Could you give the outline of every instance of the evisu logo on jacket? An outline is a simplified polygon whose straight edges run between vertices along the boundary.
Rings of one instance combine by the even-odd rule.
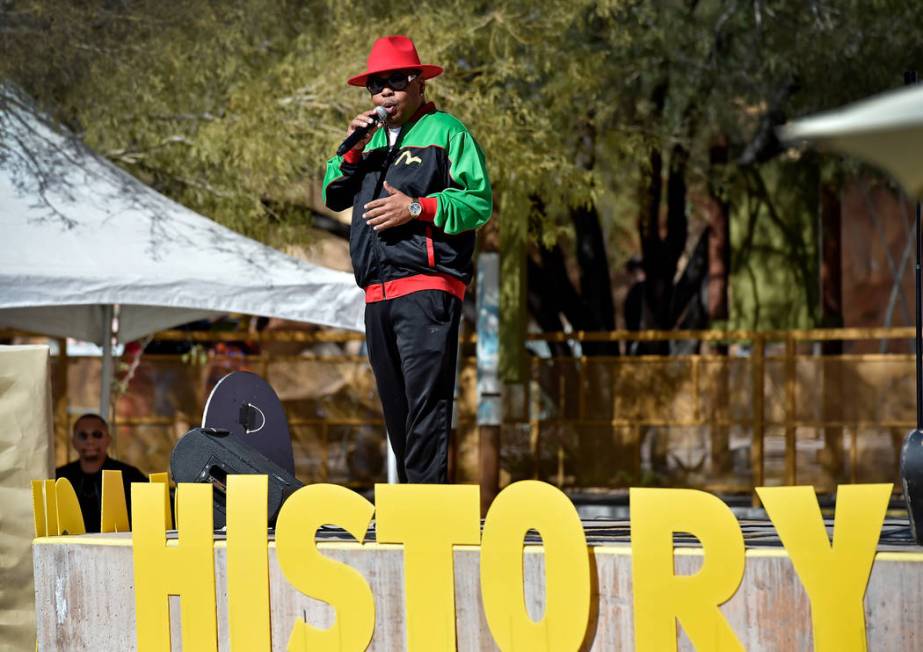
[[[422,163],[422,159],[420,157],[412,155],[410,149],[402,151],[402,152],[395,161],[395,165],[396,165],[402,162],[406,165],[416,164],[418,165]]]

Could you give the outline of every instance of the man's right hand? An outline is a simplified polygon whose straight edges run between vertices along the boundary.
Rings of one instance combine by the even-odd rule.
[[[353,133],[357,129],[375,123],[374,117],[376,112],[374,109],[358,114],[351,122],[347,131],[347,137]],[[371,139],[378,127],[378,123],[374,125],[369,131],[365,138],[359,141],[352,149],[355,151],[362,152],[367,144]]]

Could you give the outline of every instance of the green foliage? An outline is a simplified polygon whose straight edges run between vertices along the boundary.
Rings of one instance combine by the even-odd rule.
[[[525,214],[528,197],[540,190],[552,212],[589,197],[587,173],[576,168],[562,144],[564,134],[546,108],[547,78],[554,70],[571,14],[563,5],[541,13],[529,2],[510,2],[488,8],[465,2],[401,4],[345,2],[280,3],[272,0],[238,0],[220,3],[195,0],[181,5],[138,2],[129,10],[109,10],[106,2],[52,9],[40,2],[22,3],[16,14],[48,35],[37,57],[25,54],[26,41],[10,45],[3,71],[84,136],[90,145],[179,201],[234,228],[265,239],[287,218],[272,209],[279,204],[304,204],[305,194],[354,115],[370,105],[365,91],[345,86],[345,78],[364,68],[364,58],[373,37],[366,25],[375,25],[375,34],[407,32],[415,38],[425,59],[445,64],[450,74],[430,84],[429,96],[472,126],[488,155],[505,215]],[[50,70],[54,60],[68,62],[59,70]]]
[[[808,160],[780,161],[744,171],[732,192],[738,199],[739,208],[732,226],[731,298],[733,303],[729,327],[758,330],[813,327],[819,320],[819,284],[817,222],[817,208],[819,204],[819,168],[815,157],[811,155]]]
[[[798,116],[900,85],[904,67],[923,67],[923,43],[908,26],[917,24],[918,6],[910,0],[851,0],[773,3],[726,0],[574,0],[499,0],[491,3],[460,0],[361,3],[356,0],[189,0],[185,2],[6,0],[0,4],[0,77],[13,80],[104,154],[171,197],[231,227],[274,244],[306,241],[319,175],[352,116],[370,105],[365,91],[345,86],[345,78],[363,69],[368,48],[377,35],[403,32],[414,38],[424,60],[446,66],[446,75],[428,83],[427,96],[465,121],[484,148],[495,187],[505,249],[524,251],[527,238],[547,244],[569,235],[568,209],[591,201],[601,210],[615,262],[636,251],[633,225],[638,216],[640,172],[654,146],[667,153],[675,142],[688,149],[690,193],[702,192],[708,169],[707,151],[716,136],[727,138],[734,158],[758,155],[746,165],[732,163],[735,243],[752,242],[733,262],[739,274],[787,260],[802,293],[799,308],[767,312],[751,299],[781,279],[756,272],[752,293],[734,303],[740,323],[804,324],[815,317],[816,293],[813,232],[806,227],[813,187],[770,182],[788,164],[765,166],[760,156],[773,111]],[[795,232],[807,239],[805,247],[782,246]],[[521,289],[510,286],[504,296],[521,303]],[[769,220],[768,206],[775,206],[784,219]],[[736,293],[753,280],[736,279]],[[756,181],[765,178],[767,196]],[[789,218],[801,226],[781,226]]]

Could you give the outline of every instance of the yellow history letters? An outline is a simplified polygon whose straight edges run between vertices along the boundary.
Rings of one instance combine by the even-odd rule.
[[[164,482],[132,483],[133,551],[136,629],[138,652],[170,652],[170,628],[168,595],[180,596],[182,644],[183,649],[199,652],[217,652],[217,636],[214,555],[212,489],[211,484],[180,484],[177,488],[177,499],[182,509],[176,545],[166,541],[165,524],[165,509],[168,504],[168,487]]]
[[[55,496],[58,525],[57,532],[62,535],[66,534],[73,535],[84,534],[86,530],[79,502],[74,489],[69,480],[65,478],[58,478],[55,483]]]
[[[485,619],[500,650],[579,650],[585,639],[591,610],[592,571],[583,528],[574,506],[558,488],[536,481],[522,481],[504,488],[491,506],[481,536],[479,525],[479,488],[474,485],[376,485],[376,506],[357,493],[339,485],[317,484],[298,489],[283,505],[276,524],[276,556],[285,578],[298,592],[328,603],[335,613],[333,624],[325,629],[296,618],[287,642],[289,652],[363,650],[371,643],[376,624],[376,606],[371,586],[360,571],[320,553],[316,531],[325,524],[345,528],[361,547],[374,514],[378,543],[403,545],[406,647],[413,652],[456,649],[454,546],[480,545],[480,586]],[[737,518],[717,496],[689,489],[631,489],[630,500],[634,636],[635,650],[661,652],[677,649],[677,624],[698,650],[743,650],[742,644],[719,608],[735,594],[744,575],[745,546]],[[810,599],[814,646],[819,652],[866,651],[864,597],[892,485],[840,486],[831,543],[812,487],[785,487],[756,489]],[[132,485],[133,557],[138,652],[167,652],[170,648],[169,595],[180,598],[183,649],[217,651],[212,486],[180,483],[177,491],[178,541],[166,541],[170,510],[167,485],[165,481]],[[230,476],[227,497],[227,581],[231,652],[271,650],[266,476]],[[83,524],[75,492],[66,480],[32,482],[36,537],[82,532]],[[526,609],[524,587],[524,538],[529,530],[536,530],[543,540],[545,603],[543,615],[535,621]],[[103,482],[103,529],[120,531],[127,526],[119,475],[106,473]],[[702,561],[697,573],[684,574],[675,571],[674,533],[691,533],[702,545],[691,552]]]
[[[174,520],[170,507],[169,490],[164,497],[165,507],[164,512],[164,526],[166,530],[173,529]],[[163,483],[169,487],[169,474],[166,472],[149,473],[149,481],[152,483]]]
[[[404,574],[407,633],[407,649],[411,652],[451,652],[455,650],[454,545],[476,545],[480,542],[479,487],[475,485],[379,485],[375,487],[376,510],[376,534],[379,543],[402,543],[404,548]]]
[[[504,651],[523,650],[578,650],[583,640],[588,622],[591,596],[589,556],[582,524],[575,508],[567,496],[553,486],[537,481],[521,481],[508,486],[494,500],[487,515],[482,539],[480,572],[481,590],[488,625],[499,648]],[[545,607],[543,616],[537,623],[530,618],[524,603],[523,550],[525,534],[531,529],[537,530],[541,536],[544,550],[545,580]]]
[[[107,470],[103,469],[102,475],[101,523],[100,532],[129,532],[129,522],[122,474],[121,470]]]
[[[360,495],[345,487],[331,484],[316,484],[300,488],[288,498],[281,508],[276,525],[276,550],[279,564],[288,581],[301,592],[330,604],[336,610],[336,621],[328,629],[319,629],[299,620],[293,627],[288,644],[288,652],[365,650],[371,640],[375,625],[375,604],[371,589],[361,574],[351,567],[324,557],[317,549],[314,536],[318,528],[328,524],[342,527],[362,544],[374,511],[373,505]]]
[[[701,491],[682,489],[630,489],[630,507],[635,639],[636,649],[642,652],[664,652],[677,649],[676,620],[680,622],[696,650],[744,650],[742,645],[718,607],[734,595],[743,576],[745,562],[743,537],[737,520],[729,508],[717,497]],[[694,575],[674,575],[673,532],[691,533],[702,543],[702,566]]]
[[[864,597],[882,525],[892,489],[890,484],[872,485],[845,485],[838,488],[832,544],[829,539],[813,488],[805,486],[793,487],[758,488],[757,492],[787,551],[811,602],[814,648],[818,652],[866,651],[866,637]]]
[[[271,651],[267,515],[268,478],[264,475],[233,475],[228,478],[227,493],[227,569],[230,646],[231,652],[267,652]]]

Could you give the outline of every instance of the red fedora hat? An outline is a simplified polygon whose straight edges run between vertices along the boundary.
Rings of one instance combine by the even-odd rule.
[[[400,35],[380,37],[373,45],[367,60],[367,71],[348,79],[347,84],[355,86],[365,86],[368,77],[380,73],[403,69],[419,69],[423,79],[429,79],[437,76],[443,72],[443,68],[439,66],[421,63],[414,44],[410,38]]]

